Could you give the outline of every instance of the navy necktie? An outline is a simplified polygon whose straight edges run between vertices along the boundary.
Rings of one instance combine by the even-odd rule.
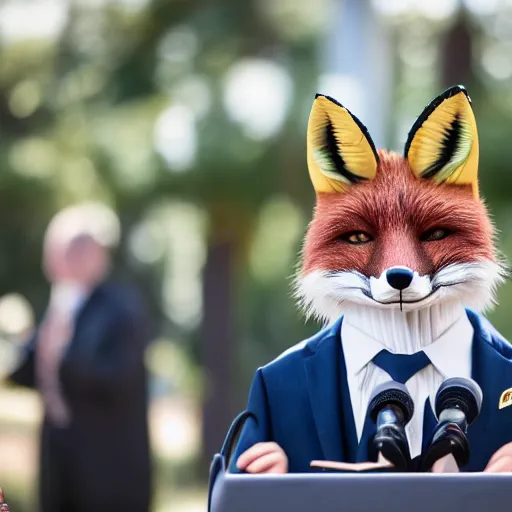
[[[404,384],[415,374],[430,364],[431,362],[427,355],[422,351],[410,355],[402,354],[394,354],[384,349],[373,358],[373,363],[388,373],[394,381]]]

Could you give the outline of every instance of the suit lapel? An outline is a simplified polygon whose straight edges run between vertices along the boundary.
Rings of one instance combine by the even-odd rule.
[[[99,285],[91,291],[89,295],[83,302],[77,310],[75,314],[75,325],[78,326],[83,320],[86,315],[88,310],[92,307],[102,292],[104,285]]]
[[[502,392],[508,387],[512,386],[512,363],[500,354],[494,347],[488,331],[483,328],[477,315],[470,312],[468,316],[474,328],[472,363],[472,377],[481,387],[483,394],[483,399],[481,412],[477,420],[468,428],[468,437],[472,452],[470,469],[478,468],[482,470],[492,453],[487,453],[486,446],[493,441],[493,433],[501,420],[497,417],[502,411],[498,410],[499,400]]]
[[[94,289],[93,289],[89,296],[82,303],[75,313],[74,318],[74,325],[73,334],[64,354],[64,357],[68,357],[71,352],[76,353],[77,351],[81,354],[91,354],[96,352],[96,344],[100,341],[98,337],[89,337],[87,344],[81,343],[82,336],[80,335],[86,326],[90,329],[88,314],[90,310],[94,308],[98,300],[100,299],[104,285],[101,284]]]
[[[340,335],[341,319],[319,339],[314,352],[306,357],[305,364],[310,402],[319,440],[325,460],[344,461],[344,453],[342,439],[342,427],[340,405],[339,369]]]
[[[358,446],[357,453],[356,462],[360,463],[361,462],[376,461],[377,455],[372,448],[371,442],[376,432],[376,425],[373,421],[367,412],[365,419],[362,435]]]

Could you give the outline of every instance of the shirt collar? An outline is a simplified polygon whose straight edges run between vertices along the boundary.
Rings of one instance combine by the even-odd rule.
[[[50,304],[51,308],[61,314],[66,315],[74,316],[88,297],[89,292],[85,287],[71,283],[63,283],[54,286],[51,291]]]
[[[442,374],[444,378],[457,377],[470,377],[471,373],[473,328],[466,315],[464,315],[435,341],[423,349],[436,369]]]
[[[375,339],[364,333],[348,322],[342,322],[341,335],[342,345],[348,374],[356,375],[385,347]]]
[[[473,335],[473,328],[466,315],[464,315],[433,342],[423,348],[433,365],[445,378],[456,377],[471,377],[471,351]],[[367,366],[378,353],[386,347],[377,340],[366,334],[348,322],[342,322],[341,337],[347,371],[350,375],[356,375]]]

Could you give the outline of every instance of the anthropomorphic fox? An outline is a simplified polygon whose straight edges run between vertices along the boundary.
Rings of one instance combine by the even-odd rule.
[[[512,349],[479,313],[493,303],[495,290],[504,275],[494,244],[494,230],[478,191],[478,135],[470,100],[465,88],[458,86],[448,89],[425,108],[409,134],[403,155],[376,149],[366,129],[348,110],[331,98],[318,94],[313,105],[308,128],[308,166],[317,197],[315,213],[305,238],[302,267],[297,280],[297,295],[307,313],[326,322],[327,327],[309,340],[304,341],[256,372],[247,406],[252,415],[243,428],[233,459],[238,469],[250,473],[309,471],[312,459],[351,462],[365,461],[372,457],[368,447],[376,427],[365,415],[370,395],[377,385],[395,377],[378,362],[381,354],[426,354],[425,363],[403,379],[415,403],[415,412],[406,429],[412,458],[420,458],[436,424],[432,407],[439,385],[449,377],[473,378],[483,390],[482,412],[468,432],[472,456],[464,471],[512,471],[512,408],[501,397],[512,388]]]

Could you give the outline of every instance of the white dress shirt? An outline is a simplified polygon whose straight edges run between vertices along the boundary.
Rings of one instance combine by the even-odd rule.
[[[451,377],[471,378],[471,353],[473,330],[463,308],[455,308],[441,311],[437,308],[415,314],[386,311],[379,311],[376,315],[367,308],[354,308],[347,312],[342,323],[341,336],[347,371],[347,378],[358,439],[361,439],[369,397],[377,385],[390,380],[389,374],[371,362],[374,356],[384,348],[393,353],[413,353],[422,349],[433,363],[413,376],[405,383],[415,404],[415,413],[406,428],[412,458],[421,454],[424,407],[426,399],[430,397],[433,410],[435,397],[439,387],[444,380]],[[393,313],[393,318],[386,319],[386,312]],[[412,340],[407,344],[407,337]]]
[[[71,318],[75,317],[78,311],[87,299],[89,293],[87,288],[78,284],[70,283],[60,283],[52,287],[50,298],[50,307],[58,312]]]

